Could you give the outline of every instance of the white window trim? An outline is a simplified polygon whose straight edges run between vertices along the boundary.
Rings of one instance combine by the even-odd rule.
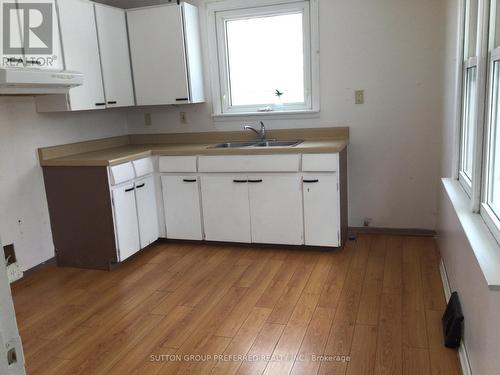
[[[302,3],[304,1],[292,0],[254,0],[250,7],[248,1],[242,0],[227,0],[229,1],[211,3],[207,4],[207,23],[209,39],[208,42],[209,52],[210,70],[213,104],[213,117],[253,117],[280,118],[284,116],[288,117],[317,114],[320,110],[319,49],[319,0],[308,0],[309,4],[309,12],[310,48],[304,48],[310,51],[310,66],[306,68],[310,75],[310,95],[311,104],[310,108],[304,109],[293,109],[286,111],[256,112],[230,112],[224,111],[222,100],[222,93],[221,82],[223,82],[224,77],[218,53],[217,26],[217,13],[241,9],[255,8],[273,6],[284,4]]]

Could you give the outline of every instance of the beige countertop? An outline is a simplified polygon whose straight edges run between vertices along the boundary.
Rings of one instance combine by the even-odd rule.
[[[201,138],[200,133],[188,135],[183,134],[171,135],[138,135],[126,136],[39,149],[40,162],[41,166],[105,166],[114,165],[152,155],[172,156],[193,155],[244,155],[306,153],[336,153],[342,151],[348,144],[348,128],[326,128],[322,129],[308,129],[306,134],[304,129],[302,135],[300,130],[290,131],[276,131],[268,137],[283,140],[305,139],[302,143],[292,147],[276,147],[266,148],[250,147],[226,149],[210,148],[216,144],[236,140],[248,140],[246,133],[234,132],[206,133]],[[329,129],[329,133],[324,129]]]

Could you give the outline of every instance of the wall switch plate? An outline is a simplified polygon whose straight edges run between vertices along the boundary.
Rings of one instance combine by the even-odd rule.
[[[152,117],[150,113],[145,113],[144,116],[144,122],[145,126],[151,126],[152,124]]]
[[[180,122],[183,124],[187,124],[187,116],[186,112],[180,112]]]
[[[364,104],[364,90],[355,90],[355,104]]]

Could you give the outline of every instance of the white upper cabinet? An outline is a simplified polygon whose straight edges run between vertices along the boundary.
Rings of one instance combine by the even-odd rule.
[[[134,106],[134,99],[127,34],[125,11],[121,9],[99,4],[95,4],[95,14],[103,80],[107,107]]]
[[[59,0],[58,3],[60,22],[61,37],[63,48],[63,53],[65,65],[65,69],[82,72],[84,75],[84,85],[71,89],[68,96],[68,110],[83,110],[105,108],[106,105],[103,85],[96,26],[93,3],[85,0]]]
[[[186,3],[172,4],[129,10],[127,15],[130,49],[137,105],[161,105],[191,103],[199,103],[205,100],[204,95],[198,12],[198,8]]]

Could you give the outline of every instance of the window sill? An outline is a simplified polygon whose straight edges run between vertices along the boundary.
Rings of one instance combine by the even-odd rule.
[[[271,119],[294,118],[312,118],[319,117],[320,110],[299,110],[295,111],[280,112],[278,111],[264,112],[254,112],[236,113],[232,113],[212,114],[213,120],[226,120],[228,121],[238,119],[242,120],[251,118],[266,119]]]
[[[471,211],[470,204],[470,200],[460,184],[457,180],[447,178],[443,178],[442,183],[456,213],[486,281],[490,290],[495,291],[500,291],[500,246],[488,228],[481,215]]]

